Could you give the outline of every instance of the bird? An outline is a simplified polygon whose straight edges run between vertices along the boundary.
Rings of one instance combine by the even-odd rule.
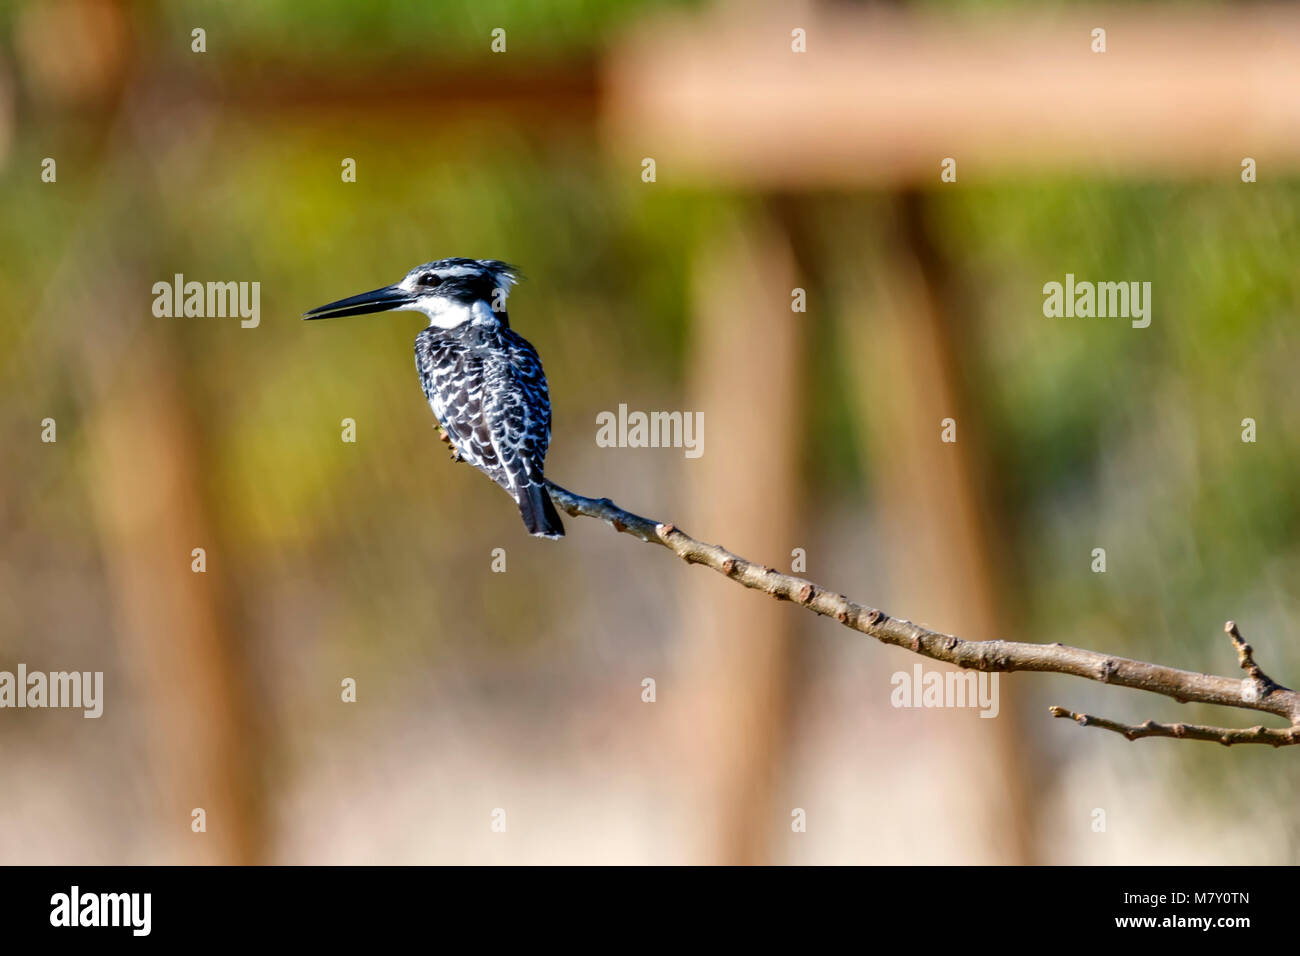
[[[536,348],[511,328],[505,301],[521,273],[514,266],[496,259],[445,258],[418,265],[395,284],[328,303],[303,313],[303,319],[312,320],[391,311],[423,312],[430,324],[415,339],[415,361],[421,385],[455,460],[468,462],[491,478],[514,499],[529,534],[550,539],[562,538],[565,530],[548,491],[543,466],[550,442],[551,410],[547,381]]]

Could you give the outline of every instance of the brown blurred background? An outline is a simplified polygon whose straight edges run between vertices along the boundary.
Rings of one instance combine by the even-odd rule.
[[[104,717],[63,710],[0,710],[0,863],[1295,862],[1300,853],[1294,753],[1159,740],[1132,743],[1046,716],[1053,702],[1118,718],[1254,723],[1256,719],[1060,677],[1003,676],[999,715],[890,707],[891,676],[918,661],[578,518],[561,544],[527,538],[512,504],[482,476],[447,462],[411,364],[417,315],[301,323],[305,308],[394,281],[419,262],[443,256],[501,257],[523,267],[510,318],[545,358],[555,413],[549,476],[787,571],[802,548],[809,579],[967,638],[1059,641],[1194,669],[1234,672],[1222,621],[1236,618],[1277,680],[1300,681],[1300,467],[1300,228],[1300,17],[1288,8],[1247,5],[846,4],[415,2],[19,0],[0,14],[0,442],[0,669],[104,671]],[[1083,280],[1152,282],[1152,323],[1043,317],[1043,285],[1069,272]],[[704,412],[704,453],[597,446],[596,415],[619,408]],[[260,326],[228,318],[156,318],[152,286],[181,272],[190,280],[260,282]],[[950,416],[959,441],[938,441]]]

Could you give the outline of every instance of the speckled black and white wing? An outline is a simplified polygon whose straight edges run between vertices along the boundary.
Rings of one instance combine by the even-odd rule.
[[[548,387],[539,357],[532,345],[508,328],[500,330],[502,350],[508,362],[487,364],[488,382],[486,389],[485,417],[507,474],[521,474],[526,481],[535,483],[544,482],[543,466],[550,439],[551,413]]]
[[[549,537],[563,536],[563,527],[545,488],[544,461],[549,444],[551,414],[547,384],[539,357],[531,345],[507,327],[453,331],[428,328],[417,337],[415,349],[417,367],[424,392],[436,416],[460,457],[488,475],[514,498],[531,533]]]

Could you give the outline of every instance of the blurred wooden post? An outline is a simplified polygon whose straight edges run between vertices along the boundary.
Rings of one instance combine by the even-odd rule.
[[[21,5],[14,23],[14,45],[30,93],[43,109],[78,111],[104,128],[92,192],[48,282],[43,302],[49,315],[44,346],[60,351],[84,412],[78,431],[86,446],[85,480],[94,509],[112,615],[93,636],[98,640],[118,639],[126,677],[104,688],[105,721],[138,714],[145,740],[147,778],[138,785],[153,798],[142,823],[132,827],[150,854],[146,863],[245,864],[267,861],[262,772],[267,747],[240,642],[230,628],[235,612],[223,569],[231,559],[219,546],[205,501],[198,441],[192,433],[197,419],[172,323],[194,320],[152,317],[152,282],[170,277],[153,267],[168,240],[156,193],[143,172],[163,141],[147,124],[166,122],[150,108],[158,91],[131,74],[136,13],[125,0],[71,0]],[[192,571],[192,550],[206,549],[206,573]],[[206,832],[193,832],[191,813],[198,807],[206,812]],[[0,148],[3,140],[5,90],[0,89]]]
[[[885,253],[844,299],[852,304],[841,318],[845,338],[863,373],[853,376],[859,419],[883,464],[872,469],[873,498],[890,554],[890,598],[913,620],[973,639],[986,640],[1004,636],[1008,619],[1002,606],[996,503],[984,493],[989,456],[983,435],[980,401],[961,365],[970,336],[962,317],[954,313],[948,274],[925,233],[922,197],[906,193],[893,201]],[[967,782],[962,794],[969,818],[985,824],[966,830],[980,835],[982,858],[1006,864],[1035,863],[1036,857],[1031,775],[1035,762],[1024,755],[1030,743],[1011,689],[1013,677],[999,674],[999,715],[986,721],[968,712],[942,711],[946,731],[936,745],[947,753],[942,762],[954,778]],[[955,424],[955,443],[942,442],[942,421],[951,418]],[[926,669],[954,669],[931,661]]]
[[[130,683],[105,689],[106,713],[121,705],[121,694],[140,693],[148,729],[150,764],[158,799],[151,837],[164,847],[165,858],[148,862],[246,864],[266,861],[261,800],[262,736],[254,731],[254,710],[237,643],[229,629],[229,595],[224,593],[222,565],[231,559],[216,546],[201,490],[202,480],[186,395],[179,382],[167,328],[139,329],[139,322],[171,323],[148,315],[150,283],[140,276],[126,288],[111,289],[101,261],[96,286],[104,294],[84,310],[100,333],[83,336],[78,361],[89,455],[89,475],[115,617],[111,623],[130,669]],[[193,833],[191,814],[196,807],[206,812],[206,833]],[[192,571],[192,549],[205,548],[207,572]]]
[[[724,223],[697,253],[693,281],[693,342],[688,409],[704,412],[704,455],[687,464],[688,501],[684,526],[745,553],[781,558],[797,539],[800,508],[802,315],[791,312],[791,289],[798,284],[788,242],[771,220],[758,216]],[[686,687],[685,723],[681,735],[685,764],[683,778],[694,783],[692,812],[699,831],[686,845],[698,848],[702,862],[736,864],[766,863],[773,839],[789,826],[789,813],[773,804],[784,764],[793,679],[790,609],[756,597],[708,574],[689,575],[678,671]]]

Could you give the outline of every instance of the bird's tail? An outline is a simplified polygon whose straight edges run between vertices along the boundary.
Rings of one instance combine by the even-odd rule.
[[[564,528],[545,485],[540,483],[525,485],[520,491],[518,502],[522,519],[530,534],[553,539],[557,539],[564,536]]]

